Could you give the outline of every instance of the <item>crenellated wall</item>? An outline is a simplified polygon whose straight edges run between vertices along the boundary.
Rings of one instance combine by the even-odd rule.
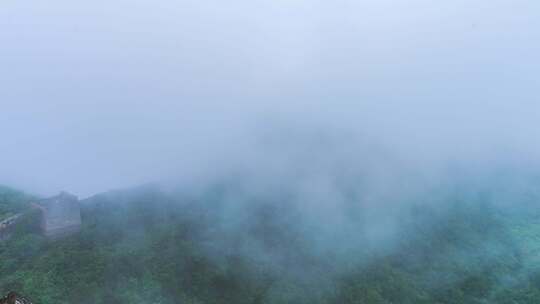
[[[41,231],[48,237],[54,238],[69,235],[80,230],[81,220],[79,202],[77,197],[65,192],[63,192],[58,195],[50,198],[41,200],[36,203],[39,207],[42,213],[41,220]]]

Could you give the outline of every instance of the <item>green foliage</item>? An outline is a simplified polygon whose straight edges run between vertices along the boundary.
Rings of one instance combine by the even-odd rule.
[[[540,299],[540,273],[534,269],[540,233],[538,221],[532,218],[507,219],[493,206],[476,202],[450,201],[446,208],[419,205],[411,210],[411,216],[404,216],[394,249],[362,255],[350,261],[313,254],[312,249],[289,224],[288,218],[294,219],[294,210],[285,211],[278,206],[261,205],[248,211],[253,220],[241,231],[224,229],[215,212],[210,212],[207,205],[220,206],[219,194],[182,205],[156,191],[143,191],[135,193],[112,193],[95,197],[82,205],[83,226],[80,233],[58,241],[47,240],[37,232],[35,212],[26,212],[12,238],[0,243],[0,294],[14,289],[41,304],[86,303],[98,304],[103,303],[281,304],[290,303],[330,304],[451,303],[538,303]],[[262,255],[255,252],[245,253],[245,248],[264,250]],[[9,202],[22,199],[12,192]],[[215,238],[216,230],[221,238]]]
[[[15,214],[26,210],[30,207],[29,204],[31,197],[23,193],[7,187],[0,185],[0,221],[6,218]]]

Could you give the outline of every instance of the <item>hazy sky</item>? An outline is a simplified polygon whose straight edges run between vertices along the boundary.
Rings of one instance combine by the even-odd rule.
[[[467,0],[437,1],[419,0],[319,1],[315,0],[171,1],[65,1],[5,0],[0,5],[0,183],[47,195],[62,189],[84,196],[101,191],[204,170],[218,170],[215,165],[247,159],[263,163],[280,153],[286,159],[290,150],[260,148],[259,137],[269,130],[277,137],[299,136],[304,131],[331,130],[355,138],[360,135],[379,141],[400,155],[415,158],[419,165],[451,159],[496,159],[500,157],[540,160],[540,2],[536,0]]]

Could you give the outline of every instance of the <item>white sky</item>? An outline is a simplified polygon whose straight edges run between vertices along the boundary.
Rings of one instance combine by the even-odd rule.
[[[418,155],[417,160],[476,159],[486,156],[539,159],[540,111],[540,2],[533,0],[482,0],[430,1],[426,0],[314,1],[302,0],[214,1],[64,1],[6,0],[0,6],[0,182],[47,195],[62,189],[83,195],[172,176],[180,172],[186,174],[253,153],[259,130],[279,125],[342,130],[370,135],[404,155]]]

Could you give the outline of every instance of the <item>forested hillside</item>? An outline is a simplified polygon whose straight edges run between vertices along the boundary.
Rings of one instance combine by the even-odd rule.
[[[24,193],[5,186],[0,185],[0,221],[15,214],[20,212],[29,208],[29,202],[32,197]]]
[[[137,189],[105,193],[82,201],[83,226],[80,233],[57,241],[47,240],[38,233],[34,213],[28,210],[12,238],[0,243],[0,294],[14,290],[42,304],[80,303],[213,303],[217,304],[354,303],[362,304],[379,303],[538,303],[540,299],[540,258],[540,218],[532,212],[515,213],[485,201],[443,197],[444,205],[412,204],[395,224],[398,228],[387,242],[373,242],[360,230],[348,235],[333,249],[326,240],[322,244],[317,236],[306,232],[310,225],[302,225],[302,212],[288,204],[286,198],[243,198],[252,203],[230,212],[231,198],[236,190],[225,187],[214,187],[197,196],[184,196],[163,192],[151,186]],[[28,197],[16,192],[3,190],[0,202],[4,214],[23,211]]]

